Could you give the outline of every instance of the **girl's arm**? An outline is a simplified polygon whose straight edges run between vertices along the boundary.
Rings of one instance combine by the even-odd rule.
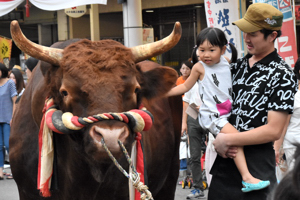
[[[14,116],[15,108],[16,105],[15,104],[17,97],[18,96],[13,96],[15,97],[12,97],[13,106],[12,117]],[[11,126],[12,121],[11,119],[10,124]]]
[[[193,67],[190,75],[186,81],[184,83],[177,86],[171,89],[166,95],[169,96],[174,96],[183,94],[191,89],[200,77],[201,74],[204,74],[204,69],[201,63],[197,62]]]

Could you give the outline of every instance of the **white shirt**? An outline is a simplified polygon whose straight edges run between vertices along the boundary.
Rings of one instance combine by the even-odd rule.
[[[283,144],[283,148],[295,148],[294,143],[300,143],[300,94],[299,90],[298,90],[295,95],[294,100],[294,108],[293,113],[291,117],[284,140]]]
[[[194,86],[187,92],[184,94],[183,101],[188,103],[189,105],[194,103],[195,104],[198,106],[201,106],[202,104],[202,103],[199,92],[199,84],[197,81]]]

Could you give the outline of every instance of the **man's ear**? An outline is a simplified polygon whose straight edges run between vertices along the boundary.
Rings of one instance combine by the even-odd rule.
[[[278,33],[277,31],[273,31],[268,37],[270,37],[271,42],[274,42],[277,37]]]

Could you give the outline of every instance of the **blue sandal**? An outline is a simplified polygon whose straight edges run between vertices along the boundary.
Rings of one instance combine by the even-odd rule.
[[[253,184],[242,181],[243,186],[245,186],[241,189],[243,193],[244,192],[250,192],[256,190],[260,190],[265,188],[269,186],[270,185],[270,181],[260,181],[259,183],[255,184]]]

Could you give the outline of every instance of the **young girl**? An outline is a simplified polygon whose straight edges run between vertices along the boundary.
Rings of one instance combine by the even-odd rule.
[[[15,101],[17,97],[17,92],[16,87],[13,81],[8,78],[8,70],[4,64],[0,63],[0,180],[4,180],[3,179],[4,156],[3,147],[4,145],[9,153],[9,143],[10,129],[10,125],[14,109],[15,109]]]
[[[21,72],[19,69],[12,69],[10,74],[9,77],[9,78],[13,80],[16,86],[17,92],[18,93],[16,102],[14,103],[19,103],[17,102],[21,99],[20,98],[25,90],[25,84],[22,73]]]
[[[232,82],[229,61],[222,56],[226,50],[226,46],[228,43],[224,32],[217,28],[209,27],[200,32],[200,33],[197,37],[197,44],[199,57],[201,61],[194,65],[191,73],[188,79],[182,84],[171,89],[167,96],[172,96],[182,94],[190,90],[195,83],[199,80],[199,92],[203,103],[199,110],[199,122],[202,127],[207,129],[216,136],[219,132],[226,133],[239,133],[227,120],[230,115],[232,99],[231,95],[232,91]],[[234,161],[243,179],[242,183],[244,186],[242,189],[243,192],[249,192],[255,190],[259,190],[269,186],[271,181],[262,181],[252,176],[248,170],[243,150],[243,147],[239,147]],[[232,50],[236,50],[232,44],[230,44]]]

